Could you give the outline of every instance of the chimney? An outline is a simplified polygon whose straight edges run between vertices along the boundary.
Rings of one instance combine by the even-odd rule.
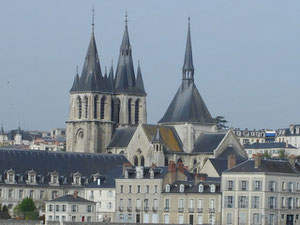
[[[174,161],[170,161],[168,165],[168,171],[170,174],[170,178],[169,183],[172,184],[176,179],[176,165]]]
[[[253,156],[254,158],[254,162],[255,160],[254,164],[254,168],[257,168],[255,169],[259,168],[262,162],[263,155],[261,153],[257,153],[257,154]]]
[[[183,163],[179,162],[178,165],[178,170],[182,173],[184,173],[185,168]]]
[[[78,191],[74,191],[73,196],[74,198],[78,198]]]
[[[236,166],[236,156],[234,154],[230,154],[228,157],[227,165],[227,169],[229,170]]]
[[[205,181],[208,175],[205,173],[196,173],[195,176],[195,184],[197,184],[201,181]]]
[[[290,155],[288,160],[289,162],[292,166],[293,167],[295,167],[296,158],[295,155]]]
[[[124,162],[123,165],[123,175],[124,175],[126,170],[132,168],[132,164],[129,162]]]

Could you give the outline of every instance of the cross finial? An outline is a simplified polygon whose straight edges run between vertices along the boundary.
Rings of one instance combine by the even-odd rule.
[[[92,10],[92,33],[94,33],[94,27],[95,23],[94,25],[95,14],[95,10],[93,5]]]
[[[125,15],[125,20],[124,20],[126,27],[128,23],[128,15],[126,10]]]

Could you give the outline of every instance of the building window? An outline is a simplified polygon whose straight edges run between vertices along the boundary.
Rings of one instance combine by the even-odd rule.
[[[33,199],[34,195],[34,191],[32,190],[30,190],[29,194],[29,198]]]
[[[289,182],[288,185],[288,192],[293,192],[294,190],[294,186],[293,182]]]
[[[62,212],[65,212],[66,210],[66,205],[62,205]]]
[[[132,185],[129,185],[129,193],[132,193]]]
[[[136,205],[137,209],[140,209],[141,207],[141,200],[139,199],[136,200]]]
[[[288,199],[288,205],[287,203],[288,209],[293,209],[293,199],[294,198],[290,197]]]
[[[214,193],[215,191],[215,185],[213,184],[211,185],[210,186],[210,192]]]
[[[88,103],[89,105],[88,101],[88,97],[85,97],[85,118],[88,118]]]
[[[53,208],[52,210],[52,205],[49,205],[48,207],[48,211],[51,212],[52,212]]]
[[[120,193],[123,193],[124,186],[122,184],[120,187]]]
[[[184,192],[184,185],[182,183],[180,186],[180,192]]]
[[[269,191],[274,192],[276,191],[276,185],[275,181],[270,181],[269,184]]]
[[[97,119],[97,113],[98,115],[97,111],[98,105],[97,107],[98,103],[98,96],[96,96],[98,95],[94,96],[94,119]]]
[[[8,194],[8,198],[13,198],[13,190],[11,189],[9,189]]]
[[[76,216],[72,216],[71,220],[73,221],[71,222],[76,222]]]
[[[139,185],[137,185],[137,193],[141,193],[141,186]]]
[[[42,189],[40,192],[40,197],[39,195],[40,199],[42,199],[44,198],[44,191]]]
[[[260,217],[259,213],[253,213],[253,224],[256,225],[261,224],[260,221]]]
[[[78,103],[78,118],[81,119],[82,115],[82,104],[81,99],[78,95],[78,101],[77,99]]]
[[[87,207],[87,212],[90,212],[88,213],[92,212],[92,207],[93,206],[89,205]]]
[[[224,204],[225,208],[234,208],[234,196],[225,196],[225,200]]]
[[[31,184],[35,183],[35,175],[34,174],[30,174],[29,181]]]
[[[226,225],[227,223],[228,225],[233,223],[233,218],[232,213],[227,213],[226,221]]]
[[[132,214],[128,214],[128,222],[133,222],[132,218]]]
[[[243,191],[247,191],[248,187],[247,183],[249,183],[247,181],[243,180],[242,182],[241,180],[240,186],[240,190]]]
[[[282,186],[281,187],[284,192],[286,190],[286,186],[285,182],[282,182]]]
[[[55,207],[55,211],[58,212],[59,212],[59,205],[56,205]]]
[[[227,190],[230,191],[234,190],[234,181],[232,180],[228,180],[227,183]]]
[[[131,116],[131,112],[132,114],[131,109],[132,99],[129,99],[128,102],[128,123],[131,124],[132,123]]]
[[[246,196],[239,196],[239,208],[248,208],[248,197]]]
[[[275,209],[276,207],[276,198],[272,196],[268,198],[268,204],[270,209]]]
[[[14,181],[14,175],[12,174],[8,174],[8,182],[11,183]]]
[[[48,220],[51,221],[53,220],[53,218],[50,214],[50,216],[48,216]]]
[[[184,199],[179,199],[178,204],[178,211],[183,212],[184,208]]]
[[[268,220],[268,224],[274,224],[274,214],[269,214]]]
[[[203,200],[202,199],[198,199],[198,204],[197,211],[200,213],[202,213],[203,209]]]
[[[203,192],[204,188],[202,184],[201,183],[198,187],[198,191],[201,192]]]
[[[254,191],[261,191],[261,181],[254,181]]]
[[[137,99],[135,103],[135,124],[138,124],[139,122],[139,99]]]
[[[88,216],[87,218],[87,222],[92,222],[92,220],[91,216]]]
[[[105,100],[106,100],[104,95],[101,99],[100,112],[100,118],[103,119],[104,119],[105,113]],[[112,104],[112,109],[113,107],[113,102]],[[112,119],[113,121],[113,116]]]
[[[111,190],[109,190],[107,194],[108,196],[109,197],[113,197],[113,194]]]
[[[184,222],[184,215],[180,214],[179,216],[178,214],[178,224],[183,224]]]
[[[52,179],[52,183],[55,184],[59,183],[58,182],[58,176],[57,175],[53,175]]]
[[[164,214],[164,224],[169,224],[169,214]]]
[[[149,189],[150,189],[149,185],[146,185],[146,194],[149,194]]]
[[[259,196],[252,196],[252,208],[261,208],[259,207],[260,205],[260,200]]]
[[[72,212],[77,212],[77,206],[76,205],[72,205]]]
[[[19,199],[23,199],[23,190],[19,190]]]
[[[62,221],[66,221],[66,216],[62,216]]]
[[[164,208],[165,210],[169,210],[170,208],[170,199],[166,198],[165,201]]]
[[[282,208],[286,207],[286,201],[285,197],[281,197],[281,206]]]
[[[168,183],[166,186],[166,192],[170,192],[170,185]]]
[[[112,209],[112,202],[108,202],[107,204],[107,208],[110,209]]]
[[[215,199],[210,199],[210,203],[209,208],[211,212],[214,212],[215,206]]]
[[[156,184],[154,187],[154,192],[155,194],[158,193],[158,186]]]
[[[128,206],[131,210],[132,206],[132,199],[128,199]]]

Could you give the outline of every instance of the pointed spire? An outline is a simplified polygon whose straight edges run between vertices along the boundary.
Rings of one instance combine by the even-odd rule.
[[[114,85],[114,77],[113,64],[113,60],[112,60],[110,69],[109,74],[109,79],[112,86]]]
[[[163,139],[162,139],[159,127],[158,127],[156,131],[156,133],[154,137],[153,138],[152,142],[161,142],[159,143],[163,142]]]
[[[73,92],[71,91],[76,91],[79,87],[79,80],[78,65],[76,68],[76,73],[73,83],[73,85],[70,91]]]
[[[21,134],[21,130],[20,123],[19,121],[18,132],[18,134]]]
[[[143,81],[142,74],[140,66],[140,61],[138,61],[137,77],[136,81],[136,85],[139,90],[143,92],[145,92],[144,85]]]
[[[105,73],[104,77],[107,78],[107,66],[105,66]]]
[[[1,131],[0,135],[4,135],[4,133],[3,122],[1,126]]]
[[[94,21],[95,17],[95,10],[93,5],[92,12],[92,25],[91,23],[92,27],[92,32],[94,35],[94,31],[95,19]]]
[[[191,41],[190,26],[190,16],[188,19],[188,27],[187,38],[186,47],[184,63],[183,68],[183,79],[194,80],[194,68],[193,64],[192,49]]]
[[[136,92],[135,83],[135,76],[133,63],[132,56],[132,52],[130,43],[129,39],[128,28],[127,22],[128,23],[127,13],[126,12],[125,19],[125,28],[123,36],[122,43],[120,49],[118,64],[116,71],[115,80],[115,89],[117,92],[128,93]]]

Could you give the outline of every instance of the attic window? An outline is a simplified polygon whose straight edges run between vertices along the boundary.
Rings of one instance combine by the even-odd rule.
[[[31,184],[35,183],[35,174],[30,174],[29,177],[29,183],[31,183]]]
[[[210,187],[210,192],[214,193],[215,191],[215,185],[213,183]]]
[[[8,182],[11,183],[14,181],[14,173],[9,173],[8,176]]]
[[[183,192],[184,192],[184,185],[182,183],[180,186],[180,190],[178,191]]]
[[[198,188],[199,193],[200,192],[203,192],[204,188],[202,184],[200,184]]]
[[[166,192],[170,192],[170,185],[168,183],[166,186]]]
[[[124,175],[127,180],[129,176],[129,175],[127,170],[125,170],[125,174]]]
[[[153,179],[154,177],[154,172],[151,168],[150,173],[150,178]]]

